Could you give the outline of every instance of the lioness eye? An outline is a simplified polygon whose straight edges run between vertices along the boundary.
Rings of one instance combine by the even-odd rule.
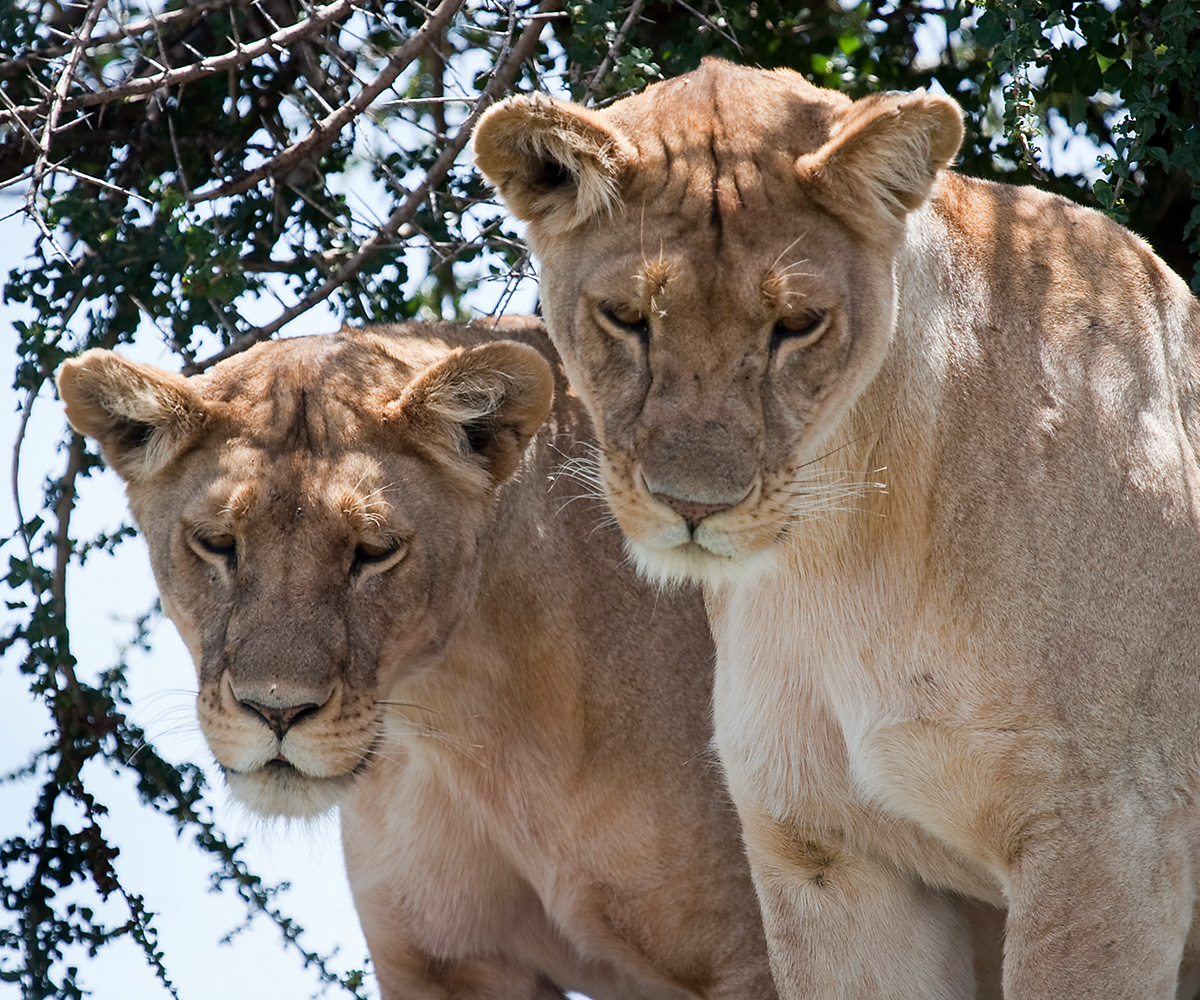
[[[221,560],[232,566],[236,561],[236,538],[230,533],[200,534],[196,533],[191,536],[193,546],[201,557],[209,561]]]
[[[609,304],[601,307],[602,314],[614,325],[644,341],[649,335],[649,328],[645,314],[641,310],[634,306],[626,304]]]
[[[406,547],[402,539],[394,536],[376,541],[361,541],[356,545],[353,556],[351,571],[356,572],[369,568],[388,567],[401,559],[405,553]]]
[[[771,349],[776,349],[784,340],[802,340],[813,341],[824,329],[826,322],[826,314],[819,311],[807,311],[793,315],[786,316],[777,321],[772,332]]]

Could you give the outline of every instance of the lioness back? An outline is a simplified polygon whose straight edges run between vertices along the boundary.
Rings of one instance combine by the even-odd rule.
[[[591,428],[538,321],[519,319],[485,323],[377,327],[263,344],[189,380],[97,351],[65,364],[58,381],[72,423],[98,439],[107,461],[126,479],[129,503],[148,545],[165,607],[197,663],[199,722],[234,795],[264,814],[307,816],[339,804],[348,876],[384,998],[552,998],[574,989],[598,998],[768,997],[773,994],[761,927],[731,805],[708,753],[712,648],[698,594],[685,588],[658,594],[637,579],[598,495]]]
[[[1006,907],[1004,995],[1020,999],[1169,998],[1200,935],[1190,932],[1200,860],[1200,304],[1140,239],[1096,213],[1035,190],[991,184],[947,172],[964,132],[957,104],[935,94],[879,94],[853,102],[787,71],[758,71],[707,59],[698,70],[597,111],[538,97],[513,98],[486,113],[475,133],[477,163],[529,228],[549,330],[598,429],[606,496],[644,572],[661,579],[702,581],[716,645],[715,738],[743,826],[778,987],[784,997],[967,997],[973,989],[960,910],[942,889]]]

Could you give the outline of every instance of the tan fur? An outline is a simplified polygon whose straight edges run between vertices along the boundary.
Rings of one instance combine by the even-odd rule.
[[[607,497],[641,567],[658,578],[703,580],[717,648],[716,740],[744,826],[778,986],[785,997],[961,997],[970,991],[961,915],[933,890],[944,889],[1007,907],[1005,995],[1023,1000],[1172,997],[1196,900],[1200,719],[1200,305],[1139,239],[1099,215],[1032,189],[998,186],[945,172],[963,134],[958,107],[942,96],[886,93],[853,103],[785,71],[761,72],[707,59],[699,70],[593,113],[563,103],[531,125],[516,97],[481,119],[475,141],[479,166],[529,226],[549,329],[600,432]],[[539,212],[519,179],[564,176],[544,164],[499,170],[495,149],[553,148],[525,131],[562,128],[593,129],[592,146],[635,147],[621,163],[591,162],[619,194],[603,213],[570,223],[571,183],[538,194],[556,210]],[[650,299],[640,273],[665,274]]]
[[[267,343],[189,380],[97,351],[65,364],[58,383],[73,424],[99,439],[105,458],[126,477],[130,505],[147,542],[165,606],[198,664],[200,724],[235,796],[263,814],[307,816],[339,803],[348,873],[384,999],[546,1000],[576,989],[598,998],[760,998],[774,996],[759,917],[733,811],[708,751],[712,649],[698,592],[655,593],[636,578],[596,490],[591,429],[538,322],[515,319],[496,324],[385,327]]]

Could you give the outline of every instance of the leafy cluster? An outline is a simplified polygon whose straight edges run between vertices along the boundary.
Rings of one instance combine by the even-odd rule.
[[[1188,0],[991,0],[977,4],[932,0],[812,0],[598,0],[536,3],[446,0],[429,7],[393,0],[170,0],[164,5],[136,0],[0,0],[0,185],[24,193],[24,210],[41,231],[29,262],[9,274],[3,298],[34,316],[20,323],[13,378],[23,429],[14,445],[21,460],[25,423],[61,360],[83,348],[160,342],[191,372],[274,333],[319,305],[352,322],[464,315],[481,283],[524,268],[524,250],[464,155],[471,124],[489,102],[513,87],[538,87],[599,105],[691,67],[708,54],[765,67],[787,66],[852,95],[935,86],[960,99],[969,119],[960,169],[982,177],[1039,184],[1110,212],[1146,237],[1164,258],[1200,290],[1200,8]],[[85,769],[96,764],[133,777],[145,807],[166,814],[211,857],[215,881],[276,922],[320,981],[360,991],[363,973],[338,974],[299,944],[300,931],[212,822],[203,775],[165,760],[128,719],[123,662],[94,679],[77,675],[67,620],[67,577],[95,549],[111,549],[132,531],[94,539],[74,539],[70,523],[77,482],[101,465],[82,440],[64,436],[65,471],[51,470],[41,503],[5,543],[11,624],[0,638],[0,653],[18,665],[55,728],[16,779],[40,788],[31,817],[0,833],[0,889],[7,921],[0,926],[0,981],[19,984],[24,997],[80,997],[85,986],[68,955],[132,937],[170,995],[175,991],[146,905],[115,874],[119,848],[105,832],[106,807],[89,789]],[[1074,163],[1059,149],[1068,135],[1095,152]]]

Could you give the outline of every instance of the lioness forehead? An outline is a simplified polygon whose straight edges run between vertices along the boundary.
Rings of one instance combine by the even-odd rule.
[[[818,88],[791,70],[756,71],[709,57],[691,73],[652,86],[643,92],[620,101],[601,113],[638,148],[637,171],[626,179],[625,197],[633,199],[643,198],[659,212],[669,212],[687,197],[711,198],[714,212],[761,200],[761,193],[777,178],[791,178],[797,156],[818,150],[829,138],[851,100],[837,92]]]
[[[194,380],[204,399],[220,403],[222,433],[255,442],[256,446],[324,453],[354,445],[378,427],[385,407],[400,394],[413,376],[413,367],[386,352],[369,339],[347,335],[292,338],[264,344],[221,364],[209,374]]]
[[[312,515],[331,516],[350,529],[361,532],[379,524],[394,512],[385,495],[392,475],[381,461],[380,440],[390,434],[385,412],[428,361],[423,356],[411,365],[368,335],[347,331],[338,335],[291,338],[267,343],[228,360],[191,382],[213,407],[207,438],[213,444],[211,480],[191,498],[188,517],[198,522],[229,526],[264,517],[296,524]]]

